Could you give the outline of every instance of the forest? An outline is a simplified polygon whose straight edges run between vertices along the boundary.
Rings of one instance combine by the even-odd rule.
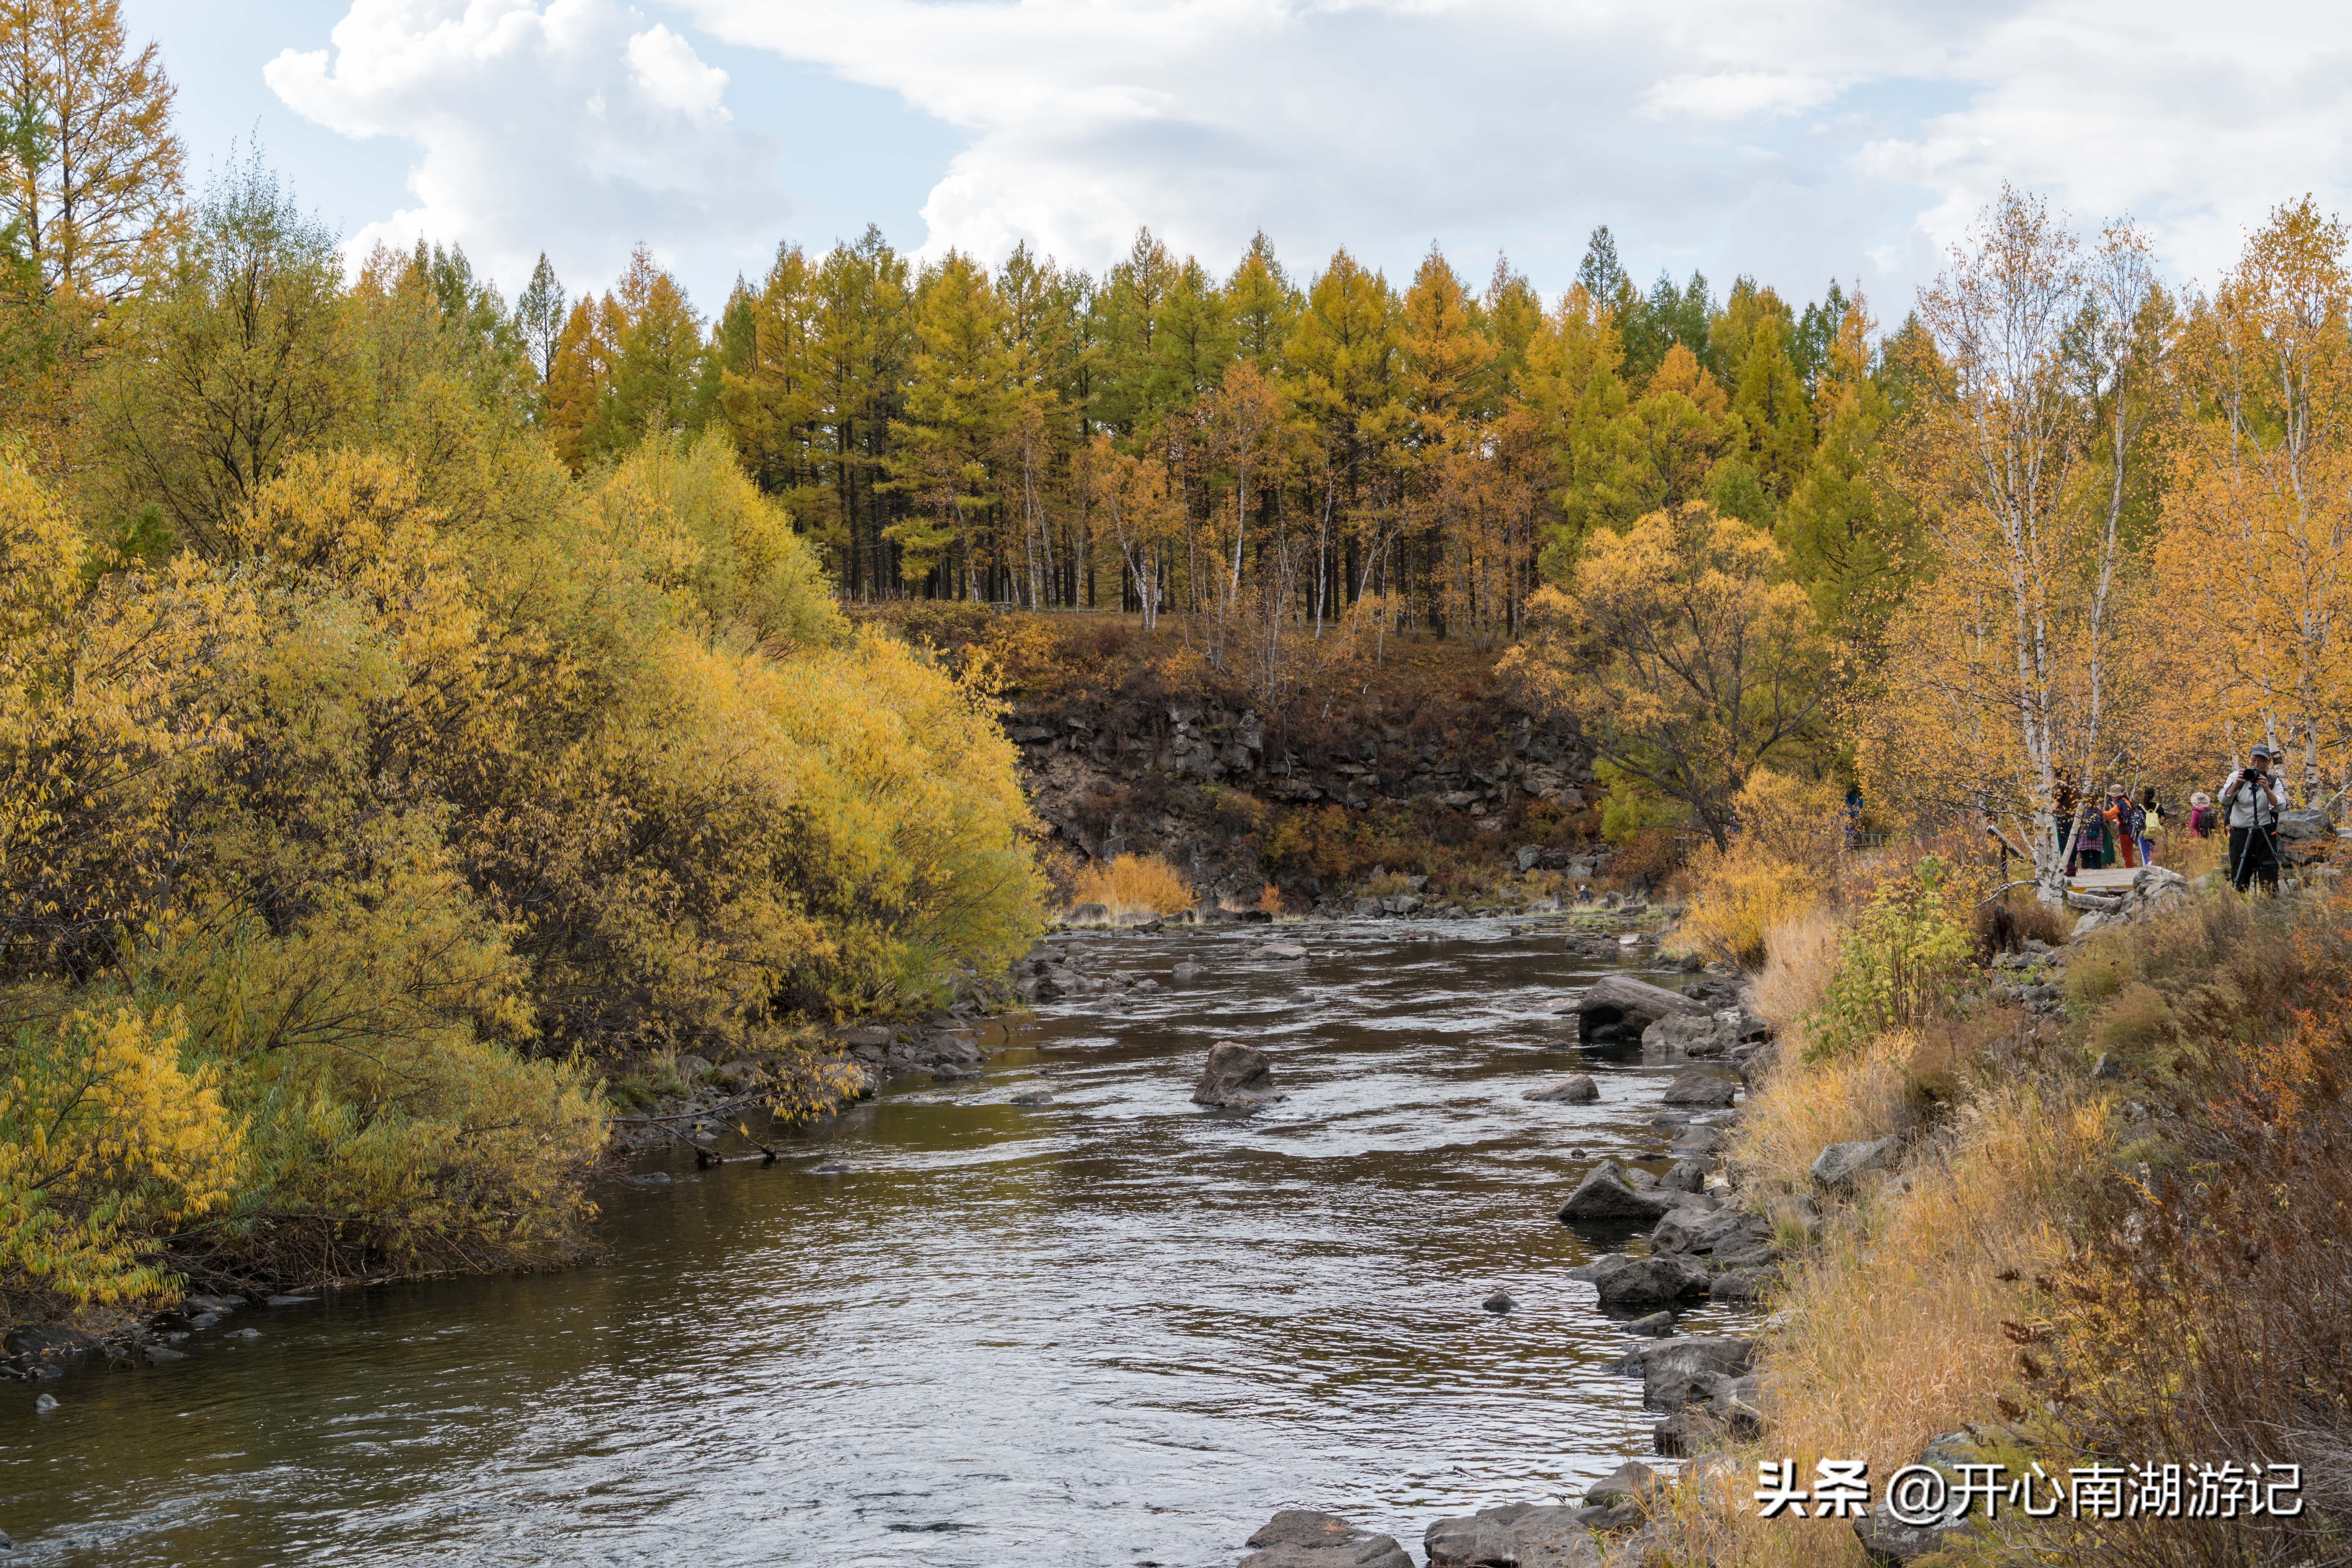
[[[1999,845],[2053,899],[2067,856],[2062,801],[2115,779],[2179,798],[2255,738],[2286,747],[2298,801],[2330,805],[2352,779],[2344,657],[2352,442],[2345,227],[2307,201],[2283,204],[2209,286],[2165,281],[2141,227],[2080,228],[2030,193],[2005,189],[1891,328],[1837,283],[1801,306],[1755,279],[1635,281],[1601,228],[1570,286],[1549,300],[1501,258],[1475,288],[1437,247],[1402,282],[1338,253],[1296,267],[1262,235],[1223,275],[1145,233],[1098,279],[1038,256],[901,255],[875,230],[817,255],[792,243],[705,318],[647,246],[601,291],[541,262],[509,299],[452,246],[350,255],[249,148],[194,190],[157,51],[131,46],[114,0],[41,0],[0,20],[11,121],[0,255],[0,1027],[12,1064],[0,1101],[0,1289],[10,1310],[140,1299],[173,1278],[352,1278],[559,1259],[578,1246],[615,1071],[711,1048],[773,1064],[783,1110],[832,1102],[814,1025],[929,1008],[992,982],[1043,926],[1045,899],[991,659],[946,658],[868,611],[913,597],[1167,624],[1200,680],[1235,682],[1270,712],[1378,662],[1390,638],[1447,639],[1493,652],[1529,704],[1574,717],[1612,778],[1612,830],[1667,832],[1725,864],[1759,852],[1758,803],[1857,784],[1874,819]],[[1748,952],[1778,905],[1759,892],[1726,942]]]

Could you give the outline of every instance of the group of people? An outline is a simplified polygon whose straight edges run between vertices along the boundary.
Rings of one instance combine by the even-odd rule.
[[[2264,743],[2252,747],[2247,766],[2233,771],[2223,783],[2219,802],[2203,791],[2192,793],[2187,827],[2199,837],[2208,837],[2226,825],[2229,837],[2229,869],[2232,884],[2242,890],[2256,883],[2275,893],[2280,875],[2276,829],[2284,801],[2280,781],[2271,770],[2279,754]],[[2067,872],[2157,865],[2162,846],[2164,816],[2155,788],[2147,786],[2135,802],[2121,784],[2109,784],[2104,798],[2084,799],[2077,809],[2071,787],[2061,783],[2059,805],[2060,820],[2076,828],[2075,846]]]
[[[2162,834],[2162,816],[2156,791],[2151,785],[2134,802],[2121,784],[2110,784],[2104,800],[2094,797],[2082,802],[2078,815],[2065,796],[2072,793],[2061,786],[2061,820],[2074,819],[2077,829],[2074,856],[2068,865],[2069,873],[2114,867],[2134,868],[2157,864]]]

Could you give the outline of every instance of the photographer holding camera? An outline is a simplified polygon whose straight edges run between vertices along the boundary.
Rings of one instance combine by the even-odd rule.
[[[2283,804],[2279,783],[2269,771],[2275,753],[2265,744],[2252,746],[2248,767],[2233,772],[2222,786],[2219,801],[2230,831],[2230,863],[2232,886],[2243,892],[2251,881],[2260,880],[2270,894],[2277,893],[2279,872],[2274,835]]]

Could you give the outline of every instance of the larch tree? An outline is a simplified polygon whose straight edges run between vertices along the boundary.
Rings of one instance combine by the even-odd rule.
[[[119,300],[162,263],[181,214],[183,149],[169,122],[175,89],[162,69],[158,47],[152,41],[135,52],[129,47],[118,0],[5,0],[0,6],[0,86],[11,116],[9,168],[4,188],[6,215],[36,267],[42,289],[105,301]]]

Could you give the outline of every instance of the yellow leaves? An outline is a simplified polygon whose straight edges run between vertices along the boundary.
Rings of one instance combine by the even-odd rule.
[[[1778,579],[1780,554],[1767,533],[1697,503],[1648,515],[1622,534],[1595,532],[1574,567],[1570,593],[1545,589],[1529,605],[1535,634],[1501,662],[1540,698],[1575,715],[1598,742],[1601,756],[1688,805],[1719,842],[1733,820],[1731,800],[1750,769],[1811,723],[1822,700],[1828,670],[1810,605],[1797,584]]]
[[[159,1293],[169,1281],[135,1259],[147,1236],[226,1207],[242,1173],[244,1120],[225,1110],[216,1069],[185,1066],[186,1023],[176,1006],[146,1013],[118,1007],[110,1018],[78,1009],[46,1036],[23,1028],[8,1049],[12,1068],[0,1106],[0,1295],[12,1291],[28,1276],[43,1289],[82,1302],[131,1300]]]

